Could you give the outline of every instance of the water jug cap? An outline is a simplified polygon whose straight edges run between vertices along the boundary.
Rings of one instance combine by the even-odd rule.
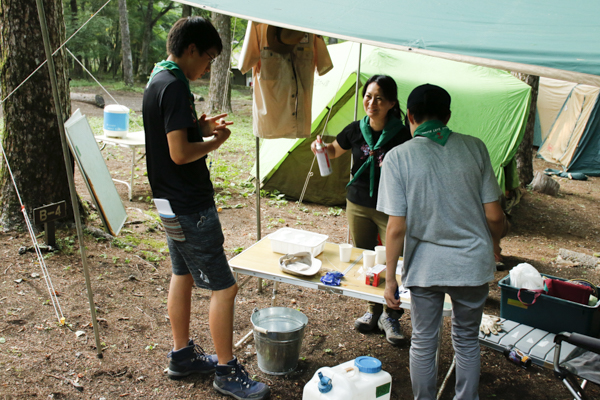
[[[366,356],[362,356],[355,359],[355,366],[357,366],[360,372],[366,373],[370,373],[372,374],[377,373],[382,370],[382,365],[381,361],[376,358]]]
[[[322,393],[327,393],[332,390],[332,385],[331,380],[329,377],[323,376],[322,372],[318,372],[319,379],[318,390]]]

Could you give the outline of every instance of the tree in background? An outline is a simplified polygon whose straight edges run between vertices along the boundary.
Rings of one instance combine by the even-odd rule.
[[[209,96],[207,108],[207,113],[212,114],[216,112],[225,112],[229,113],[232,111],[231,104],[231,79],[230,75],[231,43],[231,17],[221,14],[213,12],[211,20],[221,38],[223,45],[223,50],[219,56],[211,67]]]
[[[188,5],[182,5],[182,18],[190,17],[192,14],[192,6]]]
[[[2,104],[4,116],[4,129],[2,143],[27,213],[32,217],[32,210],[46,204],[67,200],[67,209],[71,211],[69,189],[51,86],[48,68],[44,66]],[[0,10],[0,36],[2,53],[0,63],[0,78],[3,98],[13,91],[32,72],[46,59],[37,9],[35,0],[2,0]],[[24,222],[13,185],[3,159],[0,180],[0,223],[5,231],[23,227]],[[44,6],[52,49],[57,49],[65,40],[65,29],[61,0],[44,0]],[[66,118],[70,114],[69,85],[67,75],[67,65],[63,50],[54,55],[61,106]]]
[[[152,69],[151,67],[154,63],[154,61],[149,61],[149,50],[153,35],[153,28],[162,17],[175,7],[176,3],[170,2],[162,7],[159,11],[155,13],[154,4],[154,0],[147,1],[147,6],[143,21],[143,27],[144,25],[141,47],[141,53],[137,73],[138,76],[144,80],[148,77]]]
[[[127,2],[126,0],[119,0],[119,16],[121,36],[122,49],[123,71],[124,82],[128,86],[133,86],[133,72],[132,57],[130,39],[130,35],[128,19]]]
[[[516,160],[521,186],[525,187],[532,181],[534,176],[533,163],[533,145],[535,122],[537,100],[539,88],[539,76],[530,75],[516,72],[512,72],[511,74],[532,87],[531,96],[531,101],[529,114],[523,139],[517,150],[516,156]]]

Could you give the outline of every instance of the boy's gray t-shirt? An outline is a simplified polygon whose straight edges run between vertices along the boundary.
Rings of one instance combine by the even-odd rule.
[[[418,137],[390,151],[383,162],[377,209],[391,216],[406,216],[406,229],[402,281],[405,287],[418,286],[422,287],[439,286],[478,286],[493,280],[495,268],[492,237],[488,227],[483,204],[499,200],[501,192],[492,167],[486,147],[480,139],[453,132],[444,147],[425,137]]]

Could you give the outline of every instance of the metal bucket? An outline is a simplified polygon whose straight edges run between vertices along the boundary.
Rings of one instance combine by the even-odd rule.
[[[299,355],[305,328],[309,319],[302,313],[294,309],[283,307],[272,307],[260,310],[255,310],[250,319],[254,328],[254,337],[257,353],[258,366],[263,372],[273,375],[284,375],[291,372],[297,367]]]

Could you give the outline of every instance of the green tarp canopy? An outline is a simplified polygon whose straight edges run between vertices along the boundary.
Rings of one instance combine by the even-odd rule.
[[[600,13],[600,0],[586,0],[571,2],[560,0],[506,0],[502,1],[482,0],[436,1],[381,0],[377,1],[351,0],[314,0],[292,1],[270,0],[175,0],[183,3],[236,17],[310,32],[377,46],[415,52],[490,67],[600,86],[600,25],[597,20]]]
[[[529,109],[530,87],[506,72],[494,69],[404,52],[362,45],[360,82],[364,83],[372,74],[386,74],[392,76],[398,84],[401,109],[405,111],[408,94],[417,86],[424,83],[438,84],[448,90],[452,97],[452,115],[449,126],[452,130],[481,138],[487,146],[497,178],[503,188],[510,189],[518,185],[514,168],[514,156],[522,137]],[[310,148],[311,139],[274,139],[264,140],[260,151],[260,172],[264,190],[278,190],[293,198],[301,198],[311,165],[313,173],[306,188],[303,200],[328,205],[343,204],[345,200],[345,186],[349,179],[349,151],[343,157],[332,161],[334,172],[327,178],[322,179]],[[351,42],[328,46],[335,69],[323,76],[315,78],[312,112],[312,137],[324,133],[326,142],[331,142],[342,129],[354,119],[356,75],[359,45]],[[358,105],[358,118],[365,116],[361,100]]]

